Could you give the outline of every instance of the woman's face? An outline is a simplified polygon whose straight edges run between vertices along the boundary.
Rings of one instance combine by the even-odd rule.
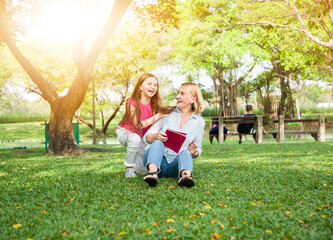
[[[152,77],[149,77],[144,81],[140,87],[141,92],[142,90],[142,95],[144,95],[150,98],[154,96],[156,94],[158,86],[158,82],[157,82],[156,78]]]
[[[178,93],[176,97],[176,106],[180,109],[185,109],[191,106],[191,104],[195,102],[196,98],[190,93],[186,92],[184,88],[180,87],[178,91]]]

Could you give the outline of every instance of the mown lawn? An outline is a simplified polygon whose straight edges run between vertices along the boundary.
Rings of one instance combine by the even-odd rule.
[[[243,144],[227,143],[223,145],[211,145],[205,142],[203,155],[194,165],[194,175],[196,186],[190,189],[178,188],[176,179],[160,179],[158,188],[149,188],[141,177],[129,180],[123,177],[124,171],[125,148],[119,145],[104,146],[110,152],[92,152],[78,156],[54,156],[46,155],[41,147],[36,153],[12,149],[0,150],[0,239],[333,239],[333,144],[312,142],[304,143],[291,143]]]
[[[13,141],[18,140],[22,141],[26,140],[30,141],[33,140],[44,141],[45,137],[45,126],[42,121],[40,122],[31,122],[9,123],[0,123],[0,141]],[[80,139],[92,138],[92,131],[89,127],[84,124],[80,123],[79,127],[80,131]],[[120,120],[116,119],[109,125],[108,135],[112,136],[116,136],[116,127]],[[101,121],[97,121],[96,125],[100,130]],[[72,121],[75,122],[77,121]]]

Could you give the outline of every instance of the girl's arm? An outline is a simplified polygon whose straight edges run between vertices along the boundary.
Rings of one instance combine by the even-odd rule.
[[[170,114],[166,114],[158,113],[156,114],[150,118],[146,119],[142,121],[141,120],[142,128],[143,128],[147,127],[151,125],[160,119],[161,119],[169,115]]]
[[[151,125],[160,119],[161,119],[169,115],[170,114],[164,114],[158,113],[153,116],[149,118],[142,121],[140,121],[141,124],[141,128],[143,128],[147,127]],[[131,119],[133,119],[133,123],[138,129],[138,123],[139,123],[135,114],[135,106],[134,108],[131,104],[130,106],[130,109]]]

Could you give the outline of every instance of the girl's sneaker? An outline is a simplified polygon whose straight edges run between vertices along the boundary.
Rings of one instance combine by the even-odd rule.
[[[126,169],[125,178],[133,178],[137,176],[134,170],[134,168],[128,168]]]

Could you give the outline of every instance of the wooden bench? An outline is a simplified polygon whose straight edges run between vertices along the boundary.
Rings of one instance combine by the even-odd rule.
[[[219,116],[212,117],[212,127],[214,124],[218,124],[219,128],[218,134],[211,134],[208,136],[212,137],[216,137],[219,144],[223,144],[226,138],[226,136],[245,135],[252,135],[257,143],[262,143],[263,137],[263,126],[267,124],[267,116],[263,115],[259,115],[255,116],[245,116],[223,117],[217,117]],[[224,134],[223,128],[223,124],[227,125],[230,124],[254,124],[256,128],[257,131],[254,133],[247,133],[249,134],[241,133],[232,133]]]
[[[268,132],[268,134],[272,134],[275,139],[280,143],[284,142],[285,136],[285,134],[310,134],[316,141],[321,142],[325,142],[325,121],[328,121],[326,120],[324,115],[318,115],[318,119],[285,119],[284,116],[280,115],[278,119],[279,120],[273,120],[273,124],[274,123],[278,124],[277,131],[278,132]],[[285,123],[304,123],[307,122],[318,122],[317,130],[309,131],[285,131]]]

